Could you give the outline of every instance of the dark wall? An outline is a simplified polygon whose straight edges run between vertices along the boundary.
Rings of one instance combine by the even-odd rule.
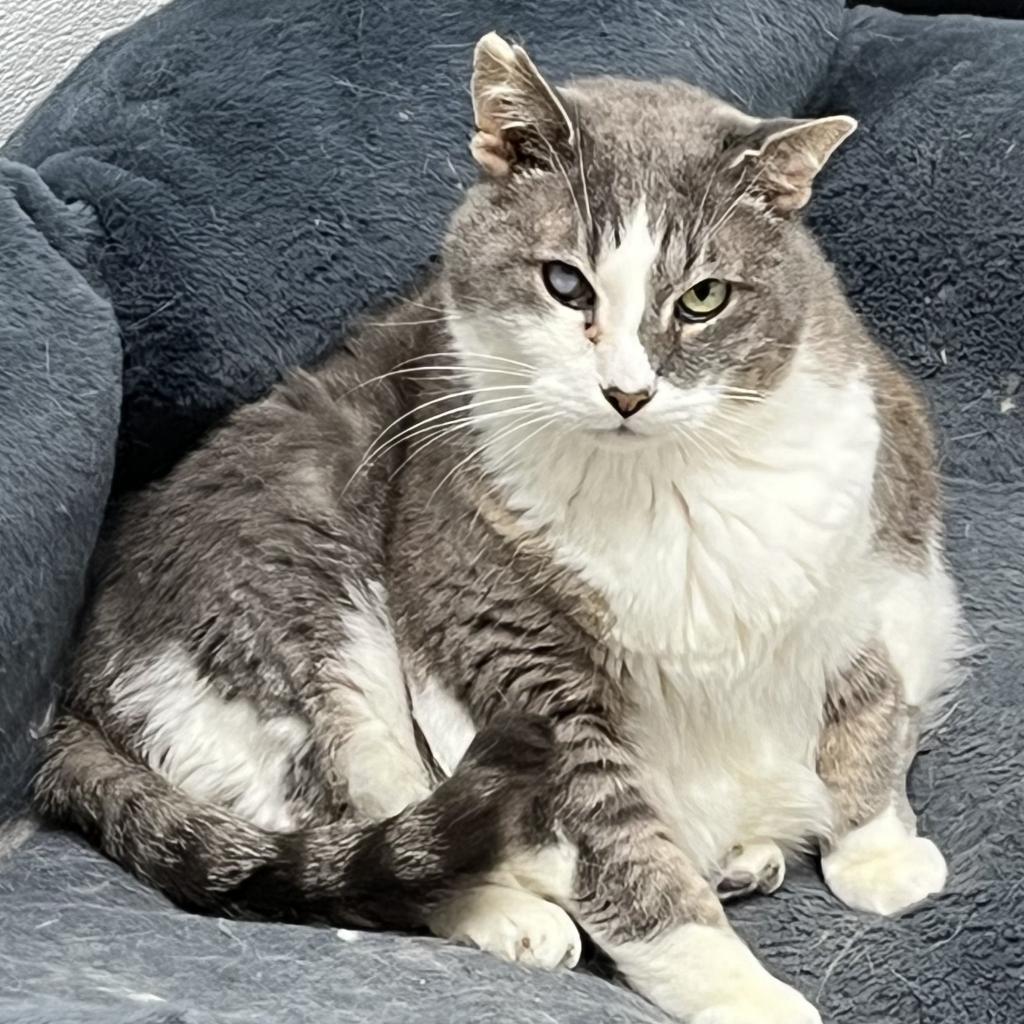
[[[1024,0],[864,0],[867,6],[882,6],[895,11],[913,14],[968,14],[994,16],[1008,18],[1024,18]],[[860,6],[859,2],[852,2],[848,6]]]

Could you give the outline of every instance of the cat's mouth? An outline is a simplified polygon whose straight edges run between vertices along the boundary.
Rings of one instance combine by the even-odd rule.
[[[613,428],[592,428],[587,432],[603,445],[611,447],[620,447],[647,443],[654,439],[649,435],[636,430],[625,423]]]

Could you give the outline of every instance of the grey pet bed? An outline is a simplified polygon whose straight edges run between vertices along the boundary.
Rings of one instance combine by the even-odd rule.
[[[180,0],[99,47],[5,145],[0,173],[0,818],[0,1022],[62,1022],[395,1021],[650,1022],[664,1018],[636,997],[589,973],[540,975],[428,939],[212,920],[182,913],[69,835],[37,828],[21,815],[36,734],[51,703],[108,499],[163,473],[225,410],[264,391],[285,366],[316,358],[366,303],[396,292],[430,261],[446,216],[473,175],[465,153],[469,122],[466,82],[473,41],[492,27],[525,40],[540,63],[554,72],[684,76],[759,114],[854,113],[862,128],[825,173],[809,215],[863,316],[930,393],[939,427],[948,495],[950,548],[976,644],[958,707],[928,740],[911,780],[923,827],[950,855],[951,887],[940,899],[898,920],[881,920],[842,909],[811,869],[796,873],[778,895],[741,904],[730,916],[773,966],[805,991],[833,1024],[1012,1024],[1024,1018],[1024,409],[1024,24],[967,18],[916,18],[824,0],[605,0],[577,6],[490,0],[395,0],[374,6],[318,0]]]

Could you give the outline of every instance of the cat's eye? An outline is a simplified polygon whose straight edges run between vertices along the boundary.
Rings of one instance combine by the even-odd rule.
[[[574,309],[587,310],[594,306],[595,298],[594,290],[581,271],[569,264],[558,261],[550,261],[542,265],[542,275],[545,286],[549,293],[559,302]]]
[[[711,319],[723,310],[729,301],[731,289],[728,282],[715,278],[708,278],[699,282],[685,292],[675,303],[675,315],[682,321],[692,323],[701,323]]]

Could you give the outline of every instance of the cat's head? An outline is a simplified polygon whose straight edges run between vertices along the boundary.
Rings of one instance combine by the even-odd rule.
[[[524,51],[491,34],[477,45],[472,87],[477,132],[471,148],[484,173],[453,219],[445,249],[445,287],[452,332],[480,387],[508,388],[510,402],[520,385],[531,409],[549,411],[570,427],[600,438],[665,436],[707,418],[721,403],[767,393],[782,379],[803,329],[809,291],[824,277],[822,260],[793,216],[809,199],[811,181],[832,152],[856,126],[851,118],[759,121],[685,83],[587,80],[556,89],[543,78]]]

